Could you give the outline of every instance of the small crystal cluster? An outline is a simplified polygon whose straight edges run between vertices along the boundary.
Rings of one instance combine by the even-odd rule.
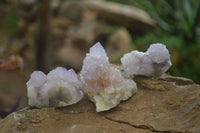
[[[126,76],[137,75],[145,75],[154,77],[158,77],[160,76],[167,71],[170,67],[171,66],[170,55],[165,45],[157,43],[158,44],[152,44],[146,52],[140,52],[136,50],[126,54],[121,58],[121,61],[124,68],[124,73]]]
[[[116,106],[120,103],[121,100],[126,100],[134,94],[137,90],[136,84],[133,80],[129,79],[126,79],[122,76],[120,71],[109,63],[108,58],[104,49],[101,45],[102,44],[98,43],[91,47],[89,52],[86,56],[84,60],[83,65],[80,76],[83,86],[83,90],[87,95],[96,105],[96,111],[98,112],[108,110]]]
[[[62,67],[58,67],[50,72],[46,75],[40,71],[34,71],[31,75],[31,79],[27,82],[29,105],[37,107],[42,107],[51,106],[58,107],[70,105],[76,103],[84,97],[83,91],[89,98],[89,99],[95,103],[97,112],[105,111],[115,107],[123,100],[126,100],[132,96],[137,91],[137,87],[135,82],[131,79],[127,79],[123,77],[119,69],[109,63],[109,60],[105,51],[101,45],[102,44],[98,43],[91,47],[89,53],[87,53],[83,63],[82,69],[80,75],[81,81],[79,81],[77,76],[73,69],[67,70]],[[124,75],[128,77],[134,75],[145,75],[154,77],[158,77],[168,70],[171,65],[170,56],[168,51],[165,45],[161,44],[152,44],[146,52],[133,51],[124,55],[121,59],[124,71]]]
[[[76,74],[73,69],[67,70],[65,68],[61,67],[57,67],[57,68],[51,71],[46,76],[44,73],[40,71],[34,71],[31,75],[31,77],[27,84],[28,91],[29,105],[37,107],[41,107],[52,106],[58,107],[70,105],[75,103],[82,99],[83,95],[83,93],[81,90],[81,83],[78,79]]]

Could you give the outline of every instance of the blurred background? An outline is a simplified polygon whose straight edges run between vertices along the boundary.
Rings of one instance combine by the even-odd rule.
[[[1,0],[0,3],[0,118],[4,117],[11,112],[27,106],[26,85],[31,73],[35,70],[41,70],[46,73],[57,66],[62,66],[68,68],[74,68],[76,72],[80,72],[83,60],[90,47],[97,42],[101,42],[108,54],[111,63],[120,64],[120,58],[126,53],[135,50],[146,51],[150,44],[155,43],[162,43],[166,45],[170,52],[173,65],[168,72],[170,75],[189,78],[193,80],[197,83],[200,83],[200,1],[198,0],[117,0]]]

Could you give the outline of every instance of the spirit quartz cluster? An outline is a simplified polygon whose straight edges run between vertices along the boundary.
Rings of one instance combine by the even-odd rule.
[[[119,104],[121,100],[126,100],[132,96],[137,90],[136,84],[133,80],[129,79],[125,79],[121,74],[120,70],[110,64],[108,58],[104,49],[99,42],[92,47],[90,49],[89,53],[87,53],[83,63],[83,65],[80,76],[83,86],[83,90],[84,92],[89,98],[92,101],[96,104],[96,111],[98,112],[108,110],[118,105]]]
[[[40,71],[34,71],[31,75],[31,79],[27,82],[29,105],[37,107],[41,107],[52,106],[57,107],[70,105],[75,103],[82,99],[83,95],[83,91],[89,98],[89,99],[95,103],[97,112],[105,111],[115,107],[123,100],[126,100],[132,96],[137,91],[137,87],[135,82],[131,79],[127,79],[123,77],[120,71],[114,66],[109,63],[109,60],[105,51],[101,45],[102,44],[98,43],[91,47],[89,53],[87,53],[83,63],[82,69],[80,73],[80,82],[77,76],[73,69],[67,70],[62,67],[58,67],[50,72],[46,75]],[[124,69],[124,73],[126,77],[133,75],[146,75],[150,76],[157,77],[168,70],[171,65],[170,56],[168,51],[165,45],[161,44],[152,44],[149,49],[145,52],[133,51],[124,55],[121,59],[122,64]]]
[[[51,106],[58,107],[70,105],[75,103],[82,99],[83,95],[83,93],[81,90],[81,83],[78,79],[76,74],[73,69],[67,70],[65,68],[61,67],[57,67],[57,68],[51,71],[46,75],[43,72],[39,71],[34,71],[31,75],[31,77],[27,84],[28,91],[29,105],[37,107],[42,107]]]
[[[124,70],[124,75],[128,77],[134,75],[143,75],[155,77],[159,77],[160,76],[168,70],[172,64],[171,64],[169,51],[167,49],[165,45],[158,43],[156,44],[152,44],[146,52],[140,52],[136,50],[126,54],[121,58],[121,60]]]

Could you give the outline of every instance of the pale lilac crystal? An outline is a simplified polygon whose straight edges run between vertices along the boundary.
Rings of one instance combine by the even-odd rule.
[[[170,60],[170,56],[169,52],[166,47],[165,45],[157,43],[158,44],[154,44],[150,45],[150,46],[147,52],[151,58],[152,61],[156,63],[162,63]]]
[[[167,71],[170,67],[171,66],[170,55],[165,45],[157,43],[158,44],[152,44],[147,51],[148,52],[140,52],[136,51],[136,50],[126,54],[121,58],[121,61],[124,68],[124,73],[126,76],[137,75],[145,75],[154,77],[158,77],[160,76]]]
[[[95,57],[104,57],[108,62],[108,58],[106,53],[104,49],[100,43],[98,41],[94,46],[90,48],[89,54]]]
[[[47,79],[50,80],[58,80],[67,81],[68,75],[65,73],[67,73],[67,69],[66,69],[63,67],[57,67],[57,68],[51,71],[47,74]]]
[[[30,84],[35,87],[39,87],[43,85],[46,81],[46,76],[43,72],[39,71],[34,71],[31,75],[31,77],[28,83],[28,84],[32,83]]]
[[[136,91],[137,89],[136,85],[134,81],[129,79],[124,79],[119,70],[113,66],[111,66],[108,60],[108,58],[104,49],[99,42],[92,47],[90,48],[90,52],[86,54],[86,56],[83,62],[82,70],[80,75],[83,86],[83,90],[88,96],[96,105],[96,108],[97,112],[108,110],[116,106],[120,103],[121,100],[125,100],[132,96]]]
[[[105,88],[103,86],[107,86],[107,82],[109,82],[109,78],[110,74],[108,72],[110,67],[109,65],[108,56],[107,58],[104,48],[100,45],[102,44],[98,43],[97,44],[90,48],[90,52],[89,54],[87,53],[85,58],[83,64],[81,72],[81,79],[84,83],[85,86],[89,86],[84,88],[86,92],[87,91],[93,91],[95,92]],[[100,82],[95,82],[98,80]],[[102,84],[102,87],[101,85],[98,84]]]
[[[31,75],[30,79],[27,83],[27,91],[28,95],[27,93],[29,100],[29,105],[34,106],[40,107],[41,106],[48,106],[48,90],[46,89],[42,89],[44,84],[45,84],[47,80],[46,76],[43,72],[39,71],[34,71]]]
[[[68,75],[66,78],[66,80],[70,83],[79,85],[81,88],[81,83],[78,78],[76,73],[73,69],[69,69],[66,74],[67,75]]]
[[[33,72],[29,81],[27,82],[29,105],[38,107],[51,106],[57,106],[55,107],[65,106],[73,104],[77,102],[83,97],[83,93],[81,90],[81,83],[78,79],[76,73],[71,69],[67,71],[65,68],[61,67],[57,67],[57,68],[51,71],[50,71],[48,75],[46,75],[42,72],[38,71]]]

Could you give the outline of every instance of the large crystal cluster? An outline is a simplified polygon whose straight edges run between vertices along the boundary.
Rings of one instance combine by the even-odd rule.
[[[137,75],[145,75],[154,77],[158,77],[160,76],[167,71],[170,67],[171,66],[170,55],[165,45],[157,43],[158,44],[152,44],[146,52],[140,52],[136,50],[126,54],[121,58],[121,61],[124,68],[124,73],[126,76]]]
[[[65,68],[61,67],[57,67],[57,68],[51,71],[46,76],[44,73],[40,71],[34,71],[31,75],[31,77],[27,84],[28,91],[29,105],[37,107],[41,107],[52,106],[58,107],[70,105],[75,103],[79,101],[83,96],[83,92],[81,91],[81,87],[82,87],[81,83],[78,79],[76,74],[73,69],[67,70]]]
[[[89,53],[87,53],[83,63],[83,65],[80,76],[83,86],[83,90],[87,95],[96,105],[96,111],[98,112],[108,110],[116,106],[120,103],[121,100],[126,100],[134,94],[137,90],[136,84],[133,80],[127,79],[126,79],[122,76],[120,71],[115,67],[111,65],[110,64],[108,58],[104,49],[99,42],[92,47],[90,49]]]

